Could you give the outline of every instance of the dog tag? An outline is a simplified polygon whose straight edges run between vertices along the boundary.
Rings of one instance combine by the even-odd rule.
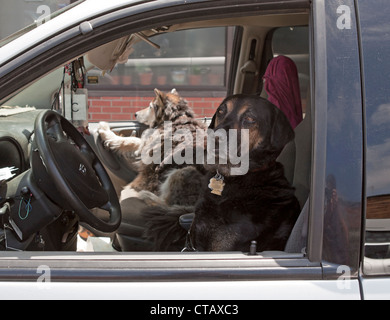
[[[211,193],[220,196],[222,196],[222,193],[224,189],[225,185],[223,176],[218,173],[217,174],[217,175],[211,179],[210,180],[209,188],[211,189]]]

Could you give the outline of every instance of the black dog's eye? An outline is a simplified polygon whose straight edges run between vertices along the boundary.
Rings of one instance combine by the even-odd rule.
[[[243,123],[247,125],[252,125],[256,123],[256,121],[253,117],[249,116],[245,116],[243,120]]]
[[[227,111],[227,107],[226,105],[222,105],[218,108],[217,113],[220,117],[221,116],[225,115]]]

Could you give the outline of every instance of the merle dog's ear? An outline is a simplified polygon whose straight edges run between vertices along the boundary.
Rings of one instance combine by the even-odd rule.
[[[173,90],[172,88],[171,94],[173,94],[177,96],[180,96],[177,90],[174,88]]]
[[[164,102],[166,99],[166,94],[161,91],[157,89],[154,90],[154,91],[156,95],[156,104],[159,106],[164,106]]]
[[[271,145],[278,157],[279,155],[287,144],[295,138],[295,134],[288,119],[282,111],[276,108],[275,109],[276,115],[275,115],[272,129],[271,138]]]
[[[157,89],[154,90],[154,91],[156,95],[156,111],[155,109],[156,119],[160,120],[161,118],[162,120],[165,105],[166,99],[166,94]]]

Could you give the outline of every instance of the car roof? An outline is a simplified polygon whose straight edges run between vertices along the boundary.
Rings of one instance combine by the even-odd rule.
[[[0,65],[20,54],[28,48],[33,47],[46,39],[54,36],[63,30],[65,30],[78,25],[87,20],[111,11],[126,7],[143,3],[152,2],[157,0],[87,0],[78,4],[78,5],[37,27],[0,48]]]

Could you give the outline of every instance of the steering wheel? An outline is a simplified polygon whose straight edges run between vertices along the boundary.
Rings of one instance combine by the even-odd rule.
[[[72,124],[62,116],[56,112],[50,110],[40,113],[35,122],[35,141],[41,158],[49,177],[60,194],[64,201],[79,217],[81,222],[85,222],[97,230],[104,232],[113,232],[117,230],[121,222],[121,210],[118,198],[114,187],[105,169],[95,153],[84,138]],[[90,210],[94,208],[99,208],[108,212],[110,216],[109,221],[105,221],[95,216]]]

